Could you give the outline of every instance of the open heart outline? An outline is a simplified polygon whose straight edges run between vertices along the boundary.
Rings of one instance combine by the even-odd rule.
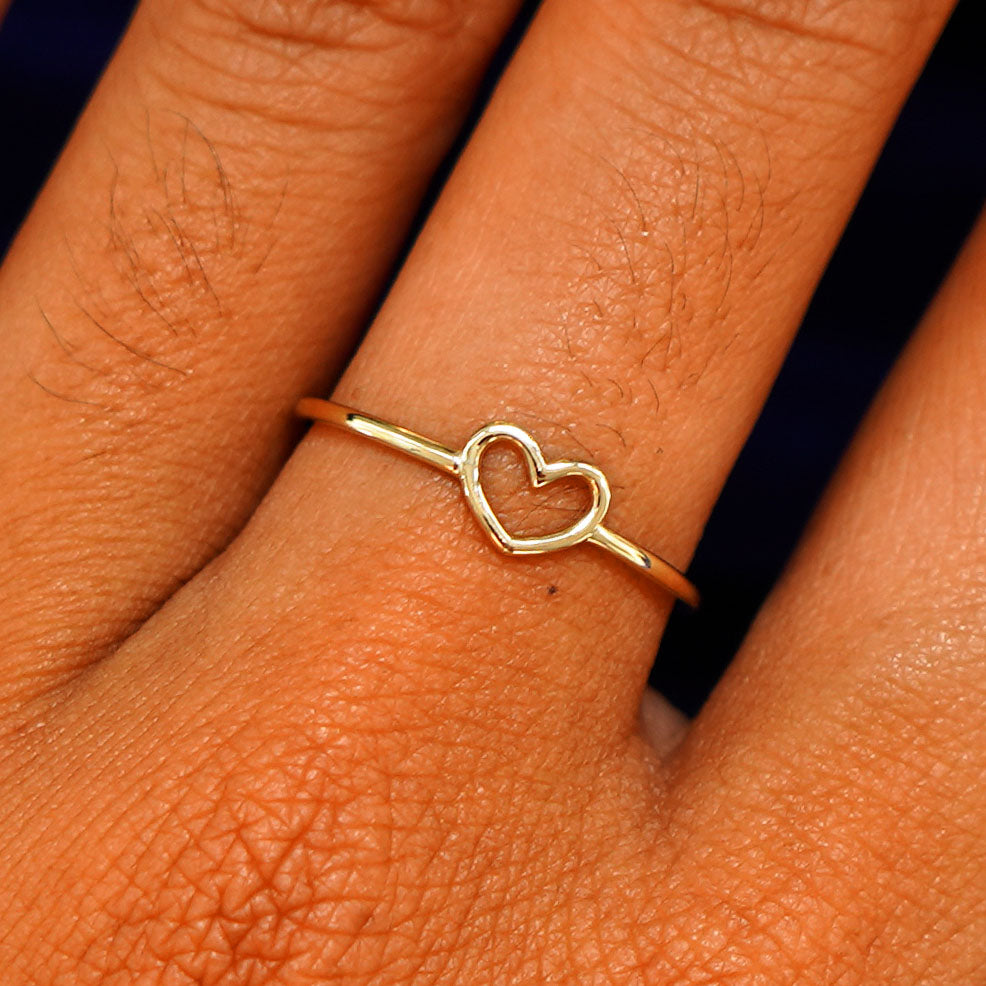
[[[508,554],[541,554],[574,546],[590,538],[601,525],[610,505],[610,488],[604,474],[594,466],[582,462],[563,460],[547,463],[536,440],[525,430],[506,422],[494,422],[481,428],[469,439],[459,456],[458,470],[467,502],[483,528],[497,547]],[[484,491],[480,471],[481,458],[493,442],[508,440],[521,450],[532,485],[540,488],[565,477],[576,477],[587,483],[592,494],[592,505],[576,522],[551,535],[515,537],[506,530],[493,509]]]

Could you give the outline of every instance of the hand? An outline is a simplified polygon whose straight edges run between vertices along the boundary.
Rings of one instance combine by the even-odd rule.
[[[644,685],[671,601],[636,574],[587,546],[530,560],[492,550],[449,479],[357,437],[316,425],[299,445],[294,403],[320,391],[457,447],[486,420],[508,419],[532,431],[549,454],[592,460],[614,484],[613,528],[685,565],[887,131],[950,9],[949,0],[546,0],[352,363],[339,378],[486,63],[516,11],[510,0],[145,0],[0,274],[0,462],[0,964],[4,986],[338,983],[342,986],[451,986],[513,983],[968,986],[986,964],[986,699],[983,492],[986,487],[986,227],[980,226],[862,430],[795,559],[705,710],[690,724]],[[513,459],[491,452],[489,482],[509,527],[548,530],[579,509],[579,490],[520,491]]]

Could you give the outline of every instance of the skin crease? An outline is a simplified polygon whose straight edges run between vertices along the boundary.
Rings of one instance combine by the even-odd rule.
[[[5,655],[34,651],[43,665],[52,646],[75,667],[111,649],[232,538],[271,481],[300,430],[289,414],[297,394],[324,389],[337,373],[387,276],[428,179],[455,134],[476,82],[516,6],[511,0],[491,0],[465,5],[433,2],[357,14],[338,4],[227,4],[222,0],[157,0],[141,7],[47,187],[8,256],[0,280],[7,358],[0,362],[0,384],[19,412],[0,424],[7,487],[31,484],[38,491],[28,515],[0,499],[8,523],[0,536],[0,605],[13,617],[1,636]],[[23,558],[21,548],[48,542],[51,555],[71,562],[73,577]],[[5,675],[0,655],[0,693],[29,691],[52,683]],[[50,440],[60,427],[65,443]]]
[[[0,960],[4,986],[340,983],[345,986],[547,983],[962,986],[980,981],[986,957],[986,885],[982,641],[982,427],[986,357],[986,225],[980,226],[863,429],[792,565],[707,708],[689,725],[642,688],[670,604],[629,572],[588,549],[537,559],[503,559],[488,547],[448,479],[343,433],[315,427],[281,470],[293,400],[335,374],[392,255],[387,215],[407,218],[464,100],[435,94],[436,67],[460,66],[448,93],[474,78],[511,13],[505,5],[444,2],[308,3],[296,7],[148,0],[0,275],[4,400],[0,649]],[[835,0],[621,3],[572,0],[543,6],[336,395],[454,444],[484,420],[506,416],[533,430],[550,456],[588,455],[614,484],[613,527],[686,561],[894,115],[948,12],[948,3]],[[579,491],[531,497],[502,453],[487,463],[492,496],[513,528],[550,526],[579,508]],[[299,125],[298,102],[325,115]],[[339,293],[332,320],[311,321]]]

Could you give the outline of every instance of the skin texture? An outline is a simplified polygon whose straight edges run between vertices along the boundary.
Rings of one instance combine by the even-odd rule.
[[[685,565],[896,112],[950,9],[938,0],[550,0],[542,7],[354,359],[339,377],[428,180],[513,9],[508,3],[419,0],[274,5],[238,0],[146,0],[0,274],[0,387],[7,410],[0,429],[0,962],[5,984],[439,986],[512,983],[967,986],[986,964],[982,493],[986,347],[986,225],[981,225],[864,426],[793,563],[708,706],[689,724],[643,686],[670,604],[631,572],[588,548],[529,560],[494,554],[447,478],[350,435],[316,426],[294,450],[293,401],[318,388],[455,446],[485,421],[505,417],[533,431],[550,457],[590,457],[614,484],[613,527]],[[525,491],[516,460],[499,449],[486,465],[491,495],[511,530],[545,530],[568,522],[582,503],[578,489]]]

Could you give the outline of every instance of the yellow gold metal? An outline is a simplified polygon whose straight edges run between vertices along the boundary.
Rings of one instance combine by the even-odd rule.
[[[603,523],[611,501],[611,491],[605,475],[596,467],[582,462],[564,460],[548,463],[535,439],[521,427],[504,422],[494,422],[481,427],[458,452],[409,430],[334,402],[315,398],[304,398],[295,407],[298,416],[344,428],[406,454],[459,479],[468,505],[493,543],[499,550],[512,555],[535,555],[563,549],[586,542],[603,548],[648,576],[678,598],[694,607],[698,605],[700,595],[685,575],[668,562],[607,528]],[[584,480],[591,492],[592,502],[588,510],[569,527],[549,535],[516,537],[506,531],[486,497],[480,474],[481,457],[491,444],[504,440],[512,442],[522,453],[532,485],[540,487],[561,478],[574,476]]]

